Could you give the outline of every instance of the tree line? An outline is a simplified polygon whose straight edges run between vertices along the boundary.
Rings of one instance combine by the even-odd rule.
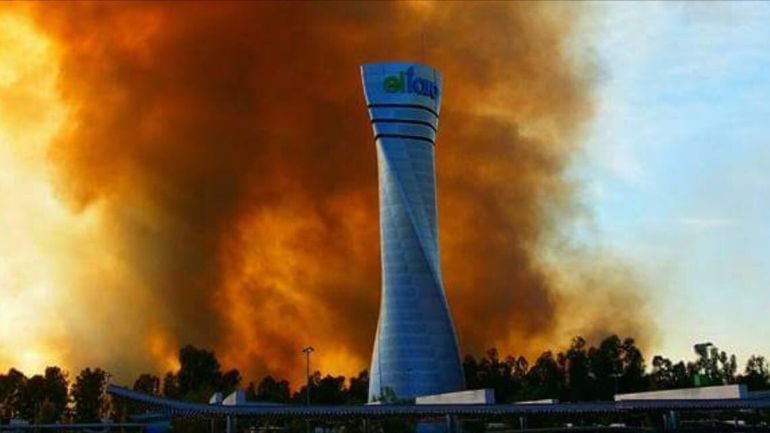
[[[28,378],[19,370],[12,368],[5,374],[0,374],[0,422],[7,423],[14,419],[26,420],[31,423],[81,422],[96,422],[106,415],[109,407],[109,401],[105,394],[108,375],[103,369],[83,369],[70,386],[68,374],[58,367],[47,367],[43,373]]]
[[[542,353],[531,365],[525,357],[511,357],[501,358],[495,349],[490,349],[485,356],[478,359],[468,355],[463,361],[467,388],[494,388],[497,402],[509,402],[546,399],[575,402],[610,400],[618,393],[625,393],[729,384],[746,384],[749,390],[754,391],[770,389],[770,371],[766,359],[761,356],[750,356],[743,370],[739,373],[735,355],[729,355],[710,344],[694,345],[696,360],[674,362],[662,356],[653,357],[650,369],[646,365],[644,356],[632,338],[622,339],[615,335],[603,339],[597,346],[588,346],[586,340],[581,337],[574,337],[566,350],[556,353],[549,351]]]
[[[581,337],[574,337],[567,348],[561,352],[546,351],[531,363],[523,356],[500,356],[497,350],[491,349],[482,357],[465,356],[463,365],[467,389],[493,388],[498,403],[544,399],[576,402],[581,401],[611,400],[616,393],[741,383],[747,385],[750,390],[770,390],[770,370],[764,356],[751,356],[739,373],[735,355],[730,355],[707,343],[694,346],[696,360],[674,362],[661,356],[654,356],[649,369],[642,353],[632,338],[621,339],[613,334],[592,347]],[[142,409],[129,403],[113,404],[105,392],[110,374],[99,368],[85,368],[71,382],[68,374],[58,367],[47,367],[44,373],[28,377],[14,368],[0,376],[0,422],[7,423],[13,419],[22,419],[34,423],[75,422],[97,422],[106,417],[121,420]],[[179,350],[179,370],[167,373],[163,378],[150,374],[142,374],[133,382],[133,389],[151,395],[205,404],[216,391],[226,395],[244,385],[241,374],[237,369],[223,370],[214,352],[188,345]],[[361,404],[367,401],[369,373],[365,370],[350,378],[315,372],[310,379],[310,392],[313,404]],[[289,381],[268,375],[258,381],[244,384],[247,400],[294,404],[305,404],[308,385],[304,384],[293,391]]]

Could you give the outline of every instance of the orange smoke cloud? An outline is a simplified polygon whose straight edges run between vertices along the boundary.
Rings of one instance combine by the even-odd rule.
[[[46,144],[47,182],[72,219],[93,219],[72,266],[81,272],[58,279],[73,311],[62,319],[61,347],[79,347],[62,355],[70,367],[99,363],[127,380],[141,369],[170,368],[169,349],[186,342],[215,349],[225,365],[239,368],[249,379],[268,372],[298,380],[302,373],[300,348],[312,343],[318,369],[349,375],[367,367],[377,317],[380,286],[376,157],[360,85],[359,64],[376,61],[419,60],[439,68],[446,79],[437,153],[441,245],[447,289],[463,352],[477,353],[493,345],[503,351],[530,355],[576,331],[595,335],[614,330],[649,337],[644,322],[618,316],[614,307],[582,309],[578,306],[611,296],[615,304],[633,298],[613,267],[590,270],[573,260],[543,260],[544,251],[561,258],[573,254],[556,248],[559,224],[572,216],[574,186],[562,176],[591,112],[590,89],[564,45],[578,24],[579,10],[567,5],[420,3],[105,4],[91,3],[16,10],[33,18],[38,30],[58,46],[56,89],[52,89],[69,114]],[[69,247],[47,251],[53,256],[68,254]]]

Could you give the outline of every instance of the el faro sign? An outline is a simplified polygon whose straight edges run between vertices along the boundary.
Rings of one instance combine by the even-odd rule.
[[[410,67],[405,71],[400,72],[399,75],[394,75],[386,77],[383,83],[385,92],[390,93],[412,93],[428,97],[435,100],[439,93],[439,88],[435,82],[421,77],[415,77],[414,71],[414,67]]]

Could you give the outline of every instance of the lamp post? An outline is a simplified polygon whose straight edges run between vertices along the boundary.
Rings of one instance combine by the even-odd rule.
[[[310,404],[310,389],[311,385],[310,366],[310,355],[314,350],[313,346],[308,346],[301,350],[306,356],[306,375],[307,379],[306,392],[306,405],[309,406]]]

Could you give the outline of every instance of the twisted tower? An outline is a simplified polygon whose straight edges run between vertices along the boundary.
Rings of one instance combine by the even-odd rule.
[[[441,275],[438,239],[434,154],[441,96],[441,75],[434,69],[423,65],[404,63],[365,64],[362,68],[363,85],[378,153],[382,282],[380,314],[372,358],[369,398],[373,402],[389,395],[404,398],[462,390],[464,383],[457,342]]]

